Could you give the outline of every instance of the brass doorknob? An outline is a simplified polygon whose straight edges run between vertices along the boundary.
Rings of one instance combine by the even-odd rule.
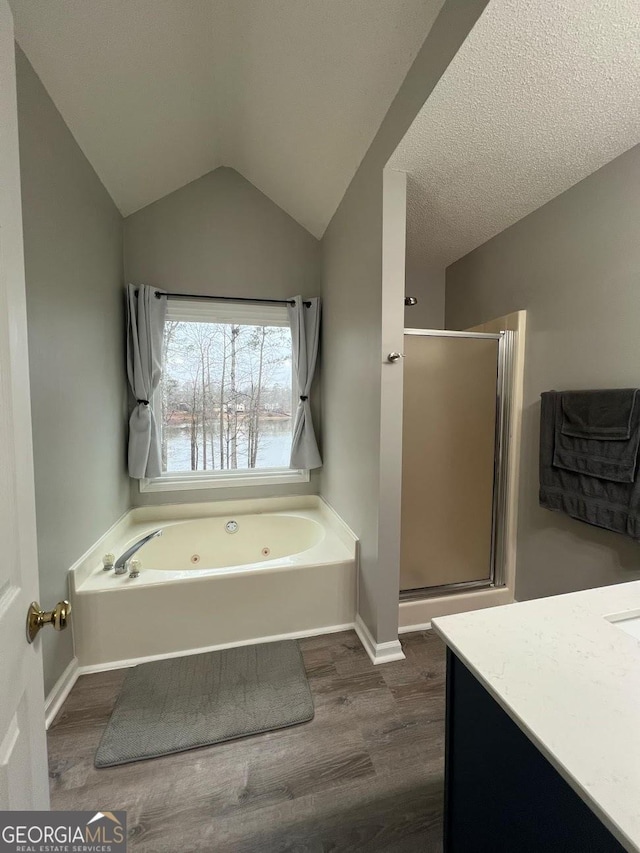
[[[49,611],[42,610],[37,602],[32,602],[28,610],[26,630],[28,643],[32,643],[40,630],[44,625],[52,624],[55,630],[60,631],[66,629],[71,611],[71,606],[68,600],[63,600],[57,604],[53,610]]]

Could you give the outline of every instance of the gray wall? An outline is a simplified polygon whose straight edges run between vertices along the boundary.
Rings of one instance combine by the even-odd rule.
[[[286,298],[299,293],[305,296],[320,295],[320,242],[232,168],[219,168],[130,216],[125,219],[125,274],[127,281],[149,284],[176,292],[248,297]],[[139,493],[137,481],[132,481],[132,502],[136,505],[156,503],[202,501],[297,493],[318,493],[319,475],[312,472],[311,482],[305,485],[184,491],[173,493]],[[317,391],[311,398],[319,422],[319,395]]]
[[[418,297],[418,304],[405,309],[405,327],[410,328],[424,328],[439,329],[444,328],[445,316],[445,268],[429,268],[422,266],[412,266],[409,257],[407,261],[405,281],[405,295]]]
[[[67,595],[67,569],[128,509],[128,484],[125,472],[125,380],[123,350],[122,219],[21,50],[17,48],[17,83],[25,257],[41,604],[48,608]],[[48,630],[42,637],[46,692],[52,687],[73,656],[71,631],[58,634]]]
[[[380,495],[385,489],[380,470],[382,279],[382,195],[384,166],[486,5],[485,0],[447,0],[438,18],[392,104],[323,238],[323,420],[324,464],[320,491],[361,539],[361,567],[359,589],[359,613],[378,643],[397,639],[398,609],[397,567],[380,565],[378,536]]]
[[[539,395],[543,390],[556,389],[640,386],[640,241],[637,234],[640,217],[640,147],[635,147],[454,264],[447,271],[446,318],[448,327],[462,329],[521,308],[528,310],[516,591],[520,600],[634,579],[640,577],[640,550],[638,545],[620,535],[609,533],[538,507],[538,475]]]

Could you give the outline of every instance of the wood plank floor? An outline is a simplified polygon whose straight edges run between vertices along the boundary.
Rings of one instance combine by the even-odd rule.
[[[406,635],[401,639],[407,660],[373,667],[353,631],[300,640],[316,708],[315,719],[300,726],[120,767],[95,770],[92,759],[127,670],[81,676],[48,733],[52,809],[127,810],[130,850],[142,853],[348,853],[438,853],[441,849],[443,783],[445,648],[432,631]]]

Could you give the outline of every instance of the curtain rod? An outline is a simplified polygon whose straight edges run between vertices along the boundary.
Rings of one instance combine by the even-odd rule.
[[[221,296],[214,296],[202,294],[164,293],[155,291],[156,298],[161,298],[165,296],[169,299],[198,299],[216,301],[224,301],[241,302],[257,304],[294,304],[294,299],[272,299],[254,298]],[[304,301],[304,307],[310,307],[312,303],[309,301]]]

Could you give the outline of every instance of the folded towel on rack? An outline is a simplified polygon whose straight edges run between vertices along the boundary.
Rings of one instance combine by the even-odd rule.
[[[638,390],[630,387],[629,389],[614,389],[561,392],[562,398],[562,431],[564,435],[585,438],[621,440],[628,439],[631,434],[631,423]]]
[[[573,391],[559,393],[560,405],[556,407],[554,452],[553,461],[554,466],[608,480],[630,483],[635,480],[640,442],[640,400],[636,389],[613,389],[609,390]]]
[[[630,536],[640,541],[640,477],[633,482],[622,482],[600,478],[554,466],[554,448],[557,431],[556,426],[562,415],[561,393],[551,391],[541,394],[540,447],[540,485],[539,500],[542,507],[555,511],[561,511],[578,520]]]

